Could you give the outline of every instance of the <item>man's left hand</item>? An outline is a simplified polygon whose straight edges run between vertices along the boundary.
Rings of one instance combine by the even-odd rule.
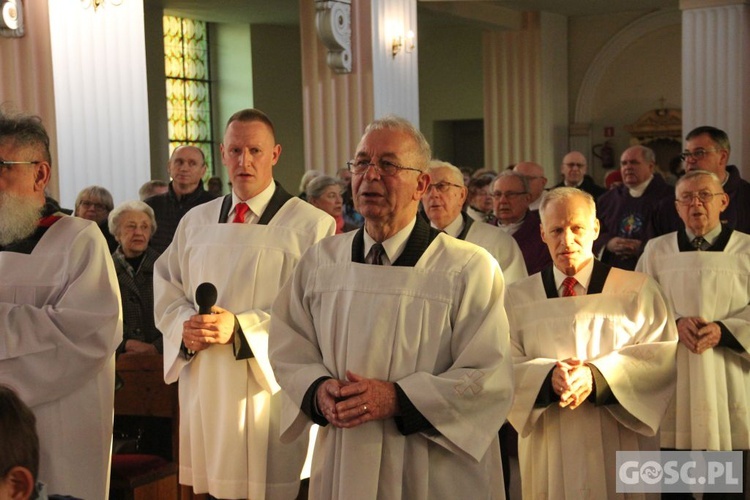
[[[347,382],[340,390],[340,397],[343,399],[336,404],[336,418],[331,423],[337,427],[351,428],[372,420],[380,420],[390,418],[396,415],[399,409],[394,383],[373,379],[364,378],[347,370]]]
[[[696,346],[695,351],[697,354],[701,354],[707,350],[716,346],[719,342],[721,338],[721,330],[718,324],[714,322],[710,322],[700,327],[695,335],[697,339],[695,343]]]
[[[235,318],[234,314],[224,309],[217,306],[212,306],[212,314],[203,315],[199,314],[191,316],[189,320],[184,322],[183,327],[183,341],[186,347],[194,351],[199,351],[207,348],[215,344],[229,344],[233,339],[233,335],[235,322]]]

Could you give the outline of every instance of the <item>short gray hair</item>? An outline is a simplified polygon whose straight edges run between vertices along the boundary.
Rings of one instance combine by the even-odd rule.
[[[417,146],[418,164],[409,166],[425,171],[432,156],[430,145],[422,133],[407,120],[401,117],[390,114],[371,122],[366,128],[362,137],[373,131],[386,129],[398,131],[406,133],[413,139]]]
[[[647,163],[651,163],[656,164],[656,157],[653,149],[643,145],[636,145],[631,147],[627,149],[632,149],[639,150],[641,154],[642,159]]]
[[[709,177],[718,185],[720,189],[724,192],[722,182],[716,174],[712,172],[704,170],[694,170],[686,173],[677,180],[675,186],[675,194],[677,191],[677,189],[684,181],[700,177]]]
[[[308,200],[320,198],[325,190],[330,186],[335,185],[341,189],[341,184],[339,180],[329,175],[320,175],[315,177],[307,184],[306,193]]]
[[[543,224],[544,220],[544,214],[549,204],[556,201],[563,200],[568,200],[576,197],[582,199],[586,203],[592,217],[592,218],[596,218],[596,205],[594,199],[589,193],[574,187],[558,187],[545,192],[542,194],[539,210],[539,214]]]
[[[108,212],[112,210],[114,206],[113,198],[110,192],[104,187],[93,185],[94,186],[89,186],[81,190],[78,194],[75,201],[74,212],[75,213],[85,197],[91,197],[98,198],[105,206]]]
[[[310,182],[315,178],[323,174],[321,171],[315,170],[307,170],[301,178],[299,188],[299,192],[306,192],[307,187]]]
[[[125,202],[119,205],[108,214],[108,228],[110,233],[115,237],[120,222],[121,216],[127,212],[142,212],[149,216],[151,227],[151,231],[152,235],[156,232],[157,228],[154,211],[149,205],[142,201],[135,200]]]
[[[459,168],[452,164],[448,162],[443,161],[434,159],[429,162],[427,170],[428,173],[434,170],[441,169],[445,169],[449,170],[454,177],[454,181],[461,186],[464,186],[463,172]]]
[[[495,182],[501,178],[507,177],[511,177],[519,179],[523,187],[524,193],[530,193],[530,186],[528,177],[513,170],[502,170],[492,181],[493,190]]]
[[[170,184],[163,180],[156,179],[145,182],[140,188],[138,192],[141,200],[144,200],[155,195],[156,188],[166,188]]]

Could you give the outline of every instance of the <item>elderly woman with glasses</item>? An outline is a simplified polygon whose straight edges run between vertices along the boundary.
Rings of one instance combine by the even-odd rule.
[[[110,192],[104,187],[93,185],[82,189],[78,194],[75,201],[74,214],[75,216],[96,222],[106,239],[110,252],[114,251],[118,244],[107,229],[107,219],[114,206],[113,198]]]
[[[343,217],[342,208],[343,204],[342,191],[342,187],[338,180],[328,175],[319,175],[311,180],[307,185],[306,190],[307,201],[317,208],[322,210],[332,216],[336,222],[336,234],[339,234],[357,229],[357,226],[346,222]]]
[[[75,216],[99,223],[106,221],[109,214],[114,207],[113,198],[110,192],[106,189],[100,186],[89,186],[80,191],[75,202]]]
[[[122,299],[123,319],[123,340],[117,352],[148,354],[162,354],[162,335],[154,323],[153,266],[159,254],[148,246],[151,237],[157,228],[153,209],[142,201],[132,201],[121,204],[108,215],[109,230],[119,244],[112,255],[117,275]]]

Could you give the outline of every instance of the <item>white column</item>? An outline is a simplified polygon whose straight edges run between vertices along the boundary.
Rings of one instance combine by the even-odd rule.
[[[406,43],[394,58],[392,51],[393,36],[399,34],[406,35],[411,29],[417,38],[416,0],[354,0],[351,6],[351,45],[352,73],[337,73],[327,65],[327,51],[315,29],[315,7],[312,1],[300,1],[300,16],[305,146],[305,170],[316,169],[333,174],[350,159],[366,125],[374,119],[390,113],[402,116],[418,127],[419,113],[417,65],[418,43],[415,39],[415,49],[407,53]]]
[[[149,132],[143,6],[143,0],[125,0],[119,7],[106,2],[95,12],[92,8],[84,9],[80,0],[48,0],[49,10],[58,148],[57,164],[60,172],[60,203],[71,208],[79,190],[89,185],[101,185],[112,193],[115,203],[138,198],[138,187],[150,178]]]
[[[697,126],[708,125],[717,127],[728,133],[732,145],[730,163],[738,166],[744,178],[750,178],[750,166],[746,164],[750,155],[750,50],[750,12],[747,0],[681,0],[683,26],[682,43],[683,131],[687,133]]]
[[[534,12],[525,12],[523,20],[523,29],[509,32],[485,32],[483,36],[485,155],[485,165],[500,171],[508,165],[521,161],[534,161],[544,165],[548,178],[555,179],[557,164],[567,145],[568,108],[567,103],[567,46],[558,42],[567,36],[567,20],[563,16]]]
[[[374,110],[374,116],[378,118],[389,113],[394,113],[407,119],[418,127],[419,123],[418,68],[417,22],[416,0],[372,0],[372,67]],[[398,37],[402,40],[402,47],[396,55],[393,54],[393,40]],[[414,38],[414,49],[410,47],[409,36],[410,31]]]

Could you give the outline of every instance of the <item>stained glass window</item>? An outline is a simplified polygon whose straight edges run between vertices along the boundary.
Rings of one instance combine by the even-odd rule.
[[[202,21],[170,16],[163,16],[168,126],[168,134],[170,145],[170,155],[177,146],[189,144],[202,148],[208,165],[207,176],[213,175],[213,149],[211,120],[209,58],[207,24]]]

